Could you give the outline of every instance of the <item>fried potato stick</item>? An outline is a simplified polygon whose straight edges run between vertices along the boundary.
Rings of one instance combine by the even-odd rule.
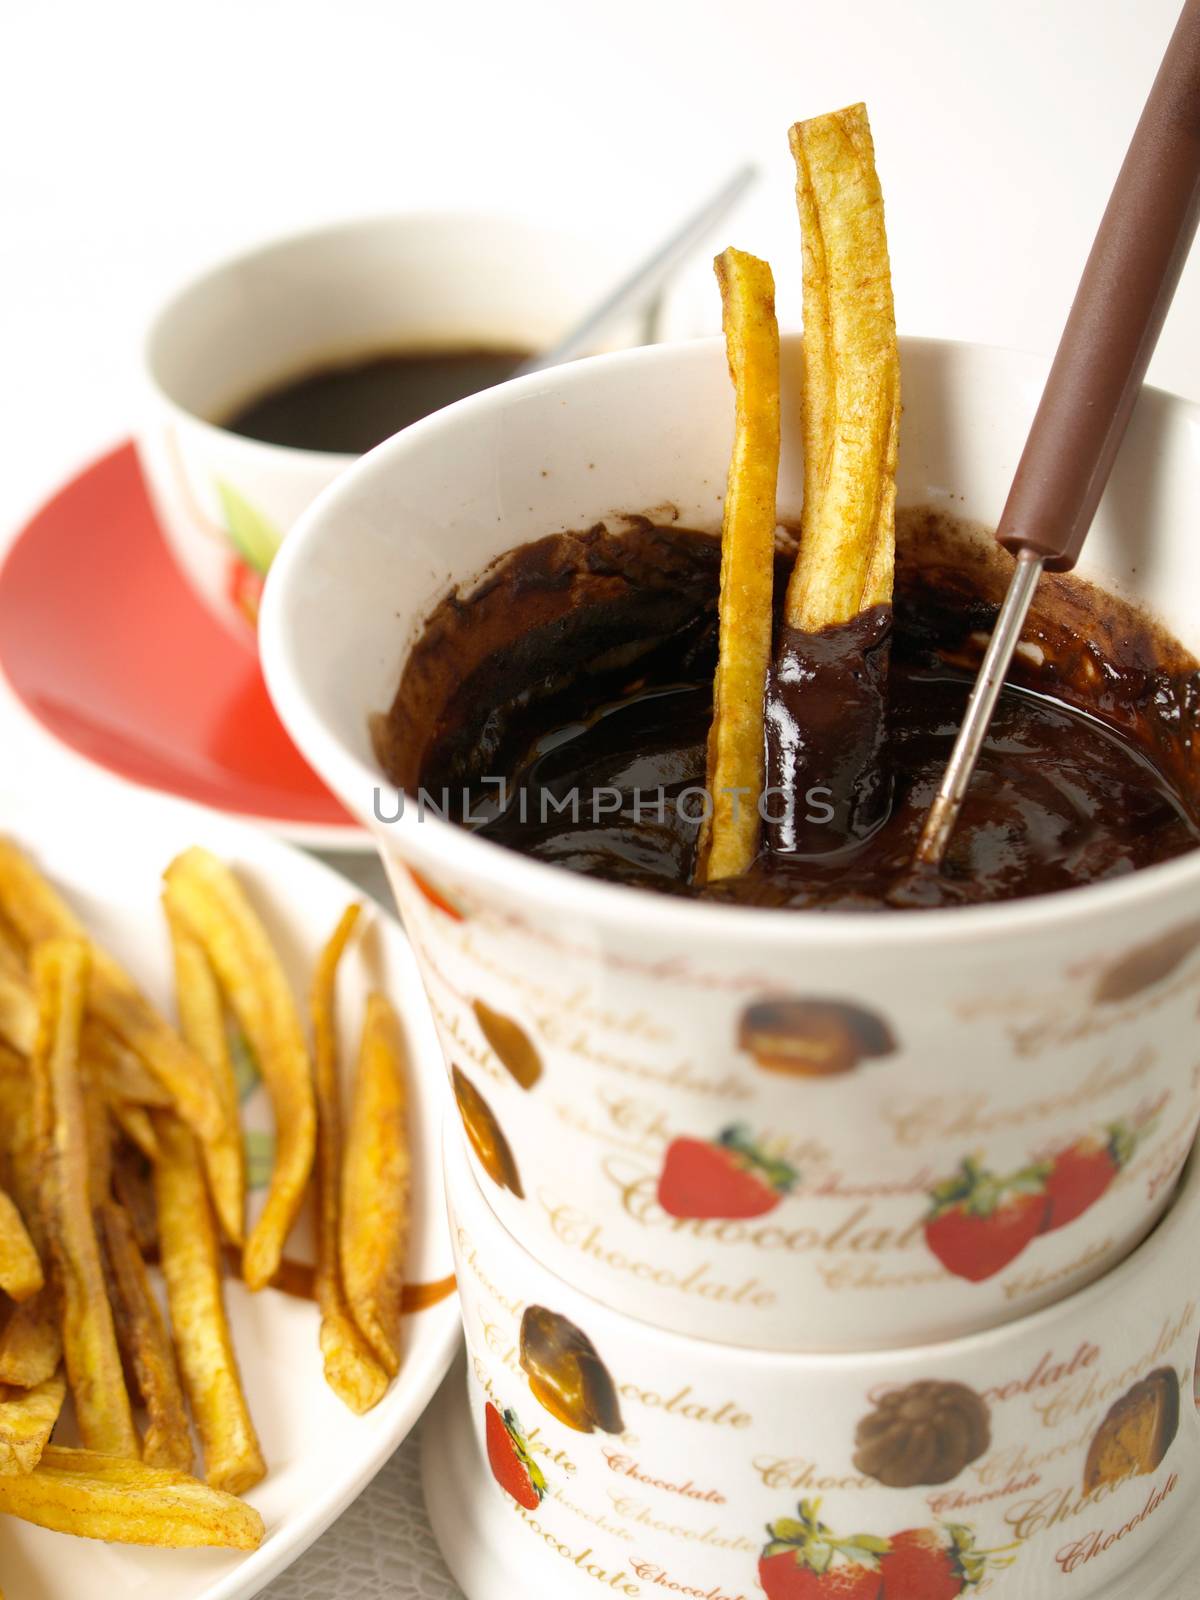
[[[0,965],[0,1040],[25,1057],[31,1053],[37,1025],[37,1010],[31,987],[25,977]]]
[[[142,1109],[146,1105],[167,1106],[172,1099],[142,1065],[137,1055],[92,1019],[85,1019],[80,1042],[81,1060],[88,1077],[102,1084],[115,1119],[148,1154],[152,1153],[152,1131]],[[32,989],[26,981],[0,968],[0,1040],[25,1057],[32,1053],[37,1025],[37,1008]]]
[[[107,1110],[111,1120],[125,1137],[131,1143],[149,1160],[155,1159],[157,1152],[156,1140],[148,1108],[144,1106],[109,1097],[107,1101]]]
[[[112,1191],[131,1221],[139,1249],[144,1259],[155,1259],[158,1249],[157,1218],[152,1179],[152,1165],[142,1152],[131,1143],[121,1142],[114,1152],[112,1166]],[[156,1155],[157,1160],[157,1135],[155,1135]]]
[[[54,1531],[113,1542],[174,1548],[211,1546],[253,1551],[261,1542],[265,1532],[261,1516],[254,1508],[226,1493],[210,1488],[185,1474],[91,1451],[49,1446],[37,1467],[29,1474],[0,1477],[0,1511]]]
[[[38,1463],[48,1443],[61,1410],[66,1392],[66,1381],[59,1373],[33,1388],[0,1391],[0,1475],[31,1472]]]
[[[78,941],[56,940],[36,947],[32,964],[39,1011],[38,1035],[32,1060],[34,1091],[34,1137],[43,1160],[41,1208],[55,1288],[60,1307],[63,1349],[81,1437],[89,1449],[103,1448],[108,1454],[138,1457],[140,1452],[125,1384],[93,1220],[84,1089],[79,1068],[78,1050],[89,964],[88,948]]]
[[[26,1389],[34,1388],[51,1378],[60,1364],[62,1352],[61,1336],[52,1289],[48,1285],[35,1296],[14,1308],[0,1332],[0,1384]]]
[[[411,1219],[411,1160],[407,1126],[406,1051],[402,1029],[393,1007],[381,993],[368,996],[341,1177],[340,1256],[344,1291],[352,1316],[390,1377],[400,1370],[402,1295]]]
[[[45,1281],[39,1255],[27,1231],[18,1207],[7,1193],[0,1189],[0,1288],[16,1302],[26,1301],[41,1290]]]
[[[88,1009],[134,1052],[170,1094],[180,1113],[202,1137],[219,1133],[222,1115],[208,1076],[201,1070],[189,1049],[115,961],[91,941],[81,923],[26,856],[10,840],[0,839],[0,909],[28,948],[54,938],[82,941],[89,948]]]
[[[31,1238],[45,1266],[49,1259],[42,1225],[38,1159],[34,1141],[31,1064],[26,1058],[18,1058],[18,1071],[0,1073],[0,1134],[4,1171]],[[0,1383],[34,1389],[55,1375],[61,1359],[61,1340],[52,1286],[48,1285],[14,1309],[0,1331]]]
[[[206,1481],[213,1487],[240,1495],[262,1479],[266,1469],[243,1391],[225,1309],[221,1273],[221,1247],[197,1143],[190,1130],[169,1112],[155,1115],[159,1157],[153,1171],[159,1226],[160,1256],[180,1370],[202,1446]]]
[[[113,1129],[104,1095],[99,1085],[80,1066],[79,1079],[84,1111],[84,1124],[86,1132],[88,1186],[90,1202],[94,1209],[108,1198],[111,1188]]]
[[[81,1038],[81,1057],[88,1072],[99,1077],[110,1097],[133,1104],[161,1107],[172,1105],[171,1095],[151,1075],[136,1054],[93,1018],[85,1018]],[[31,1055],[37,1025],[37,1010],[32,988],[27,977],[9,972],[0,967],[0,1040],[24,1057]]]
[[[716,258],[715,267],[721,291],[728,361],[735,394],[735,429],[723,516],[719,617],[719,655],[714,684],[714,709],[708,744],[707,785],[713,808],[701,836],[696,877],[702,883],[745,873],[757,853],[761,823],[758,808],[764,784],[764,699],[772,646],[774,551],[780,442],[779,335],[774,306],[774,284],[769,264],[732,247]]]
[[[273,1106],[276,1129],[275,1159],[265,1207],[247,1239],[244,1254],[244,1278],[251,1291],[266,1287],[278,1268],[283,1247],[302,1202],[314,1158],[316,1118],[312,1073],[306,1044],[290,986],[264,928],[230,870],[208,852],[194,847],[174,860],[165,872],[167,903],[203,947],[227,1001],[256,1058]]]
[[[152,1291],[130,1218],[116,1202],[108,1201],[96,1211],[109,1295],[119,1344],[149,1417],[141,1457],[147,1463],[190,1473],[193,1459],[191,1432],[172,1343]]]
[[[17,1389],[35,1389],[53,1375],[62,1359],[62,1338],[49,1285],[43,1291],[16,1308],[0,1334],[0,1384],[10,1384]]]
[[[37,1387],[53,1375],[60,1363],[62,1352],[61,1336],[51,1288],[47,1287],[36,1296],[15,1308],[0,1332],[0,1383],[26,1389]]]
[[[336,976],[339,962],[358,919],[360,906],[349,905],[318,959],[309,1002],[313,1022],[318,1125],[316,1168],[317,1248],[315,1291],[321,1315],[320,1340],[326,1382],[350,1409],[360,1414],[376,1405],[388,1388],[388,1375],[349,1310],[342,1279],[340,1230],[343,1137],[335,1008]]]
[[[110,1099],[141,1106],[168,1107],[174,1103],[171,1095],[143,1064],[138,1054],[94,1018],[86,1017],[81,1042],[81,1055],[87,1069],[98,1077]]]
[[[883,206],[866,108],[860,104],[794,125],[790,132],[802,233],[805,379],[803,389],[804,497],[799,551],[786,596],[786,623],[810,633],[851,619],[872,606],[890,601],[893,588],[895,477],[900,410],[900,374]]]
[[[18,933],[0,907],[0,969],[19,976],[28,977],[28,958],[25,942]]]
[[[153,1155],[153,1132],[145,1112],[147,1106],[163,1107],[171,1103],[169,1095],[151,1078],[135,1055],[93,1022],[85,1021],[81,1036],[81,1062],[88,1081],[101,1087],[114,1120],[147,1155]],[[26,1041],[21,1026],[22,1042],[16,1047],[28,1055],[33,1049],[32,1041],[36,1028],[36,1005],[30,989],[27,998],[35,1024]],[[0,973],[0,1035],[5,1034],[5,976]]]
[[[206,953],[168,902],[166,909],[173,950],[177,1003],[182,1035],[208,1070],[224,1116],[221,1134],[203,1141],[203,1157],[216,1210],[226,1237],[238,1245],[244,1243],[245,1161],[237,1086],[230,1052],[220,989]]]

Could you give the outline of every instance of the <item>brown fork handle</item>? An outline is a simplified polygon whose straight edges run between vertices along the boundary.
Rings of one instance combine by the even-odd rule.
[[[1170,304],[1200,216],[1200,0],[1186,0],[1111,195],[1080,283],[995,536],[1013,554],[1025,549],[1041,557],[1052,571],[1074,566],[1102,494]]]

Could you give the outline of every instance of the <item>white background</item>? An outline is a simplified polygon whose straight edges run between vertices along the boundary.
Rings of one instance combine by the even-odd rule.
[[[1175,0],[639,0],[0,0],[0,537],[79,461],[129,431],[135,410],[138,335],[155,301],[200,265],[268,234],[327,218],[400,208],[503,209],[620,239],[632,258],[743,157],[761,161],[765,178],[729,238],[773,259],[785,323],[797,320],[799,256],[785,131],[791,121],[863,97],[870,108],[885,189],[900,328],[1050,350],[1113,177],[1178,8]],[[1190,267],[1152,372],[1157,381],[1200,398],[1200,266]]]

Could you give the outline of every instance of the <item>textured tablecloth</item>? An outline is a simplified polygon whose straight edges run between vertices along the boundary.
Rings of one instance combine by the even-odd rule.
[[[420,1428],[405,1442],[369,1486],[323,1536],[261,1595],[260,1600],[462,1600],[462,1595],[445,1568],[428,1523],[420,1483]]]

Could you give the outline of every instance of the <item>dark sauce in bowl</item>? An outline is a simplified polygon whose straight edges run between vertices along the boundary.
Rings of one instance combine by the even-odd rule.
[[[365,358],[322,366],[274,385],[218,421],[227,430],[261,442],[307,450],[362,454],[416,421],[463,398],[508,380],[531,352],[504,348],[466,348],[374,354]]]
[[[777,660],[766,702],[790,718],[803,756],[793,775],[799,818],[791,828],[765,827],[759,856],[746,875],[699,888],[692,884],[716,658],[719,545],[705,536],[643,524],[624,531],[554,536],[511,553],[470,594],[453,596],[434,612],[410,658],[396,700],[375,728],[377,753],[394,782],[448,798],[452,814],[498,844],[565,869],[637,887],[755,906],[878,910],[999,901],[1114,879],[1200,845],[1200,759],[1195,738],[1200,671],[1190,656],[1133,608],[1074,578],[1047,578],[1012,682],[1006,686],[943,871],[928,877],[908,872],[921,826],[953,742],[1006,573],[1001,552],[933,514],[910,513],[902,520],[895,614],[866,615],[840,640],[791,638],[777,625]],[[833,648],[846,681],[835,684],[827,669],[806,683],[804,662]],[[768,774],[780,772],[779,743],[767,737]],[[778,668],[790,658],[802,665],[789,685]],[[781,552],[775,592],[782,595],[789,556]]]

